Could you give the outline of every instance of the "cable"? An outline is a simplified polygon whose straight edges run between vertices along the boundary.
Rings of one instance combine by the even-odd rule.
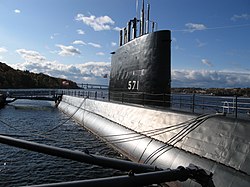
[[[61,142],[60,140],[51,138],[45,135],[60,127],[63,125],[72,118],[75,114],[82,106],[86,99],[85,97],[84,99],[81,103],[80,105],[72,115],[63,122],[56,126],[45,132],[40,132],[35,130],[34,132],[29,132],[30,134],[31,135],[44,138],[50,140],[52,140],[56,142]],[[24,132],[24,130],[17,128],[12,125],[11,125],[8,123],[0,119],[0,122],[7,126],[8,127],[20,132]],[[30,135],[25,135],[25,136],[29,136]],[[25,133],[26,134],[27,134],[26,130]]]
[[[120,143],[124,143],[126,142],[133,141],[143,139],[150,137],[156,136],[162,134],[163,134],[170,131],[175,130],[184,126],[186,126],[186,123],[185,125],[179,126],[169,130],[161,131],[157,133],[154,133],[150,134],[152,133],[145,134],[141,134],[135,133],[135,136],[130,137],[126,138],[125,138],[116,139],[108,142],[116,144]]]
[[[205,121],[210,118],[215,116],[222,115],[220,114],[215,114],[211,115],[207,115],[200,118],[201,119],[197,118],[197,119],[193,124],[191,123],[186,127],[183,129],[177,134],[171,138],[166,142],[165,142],[166,144],[162,146],[157,149],[152,153],[148,156],[144,162],[144,163],[148,163],[155,155],[162,151],[166,148],[170,146],[171,146],[170,148],[166,150],[155,158],[151,163],[152,164],[154,163],[156,159],[160,157],[160,156],[166,152],[171,149],[188,134],[198,127],[199,126]]]
[[[58,125],[54,127],[49,130],[48,130],[45,132],[41,134],[47,134],[51,132],[60,127],[70,120],[78,111],[82,106],[86,100],[87,98],[86,96],[83,101],[81,103],[79,107],[76,107],[78,108],[74,111],[76,112],[73,112],[73,114],[63,122],[58,124]]]
[[[141,155],[138,161],[139,164],[145,152],[150,144],[152,143],[153,139],[151,139],[148,143]]]
[[[193,127],[191,131],[187,132],[186,134],[181,137],[183,138],[181,138],[177,141],[174,143],[170,145],[172,146],[168,148],[170,149],[165,150],[159,155],[155,158],[154,159],[150,164],[152,164],[162,155],[166,152],[173,148],[174,148],[175,145],[180,141],[189,133],[195,129],[199,126],[205,121],[206,121],[206,119],[204,120],[200,123],[194,127]]]
[[[139,132],[145,134],[149,132],[150,134],[150,132],[159,131],[171,128],[172,127],[174,127],[188,123],[196,120],[196,119],[201,117],[205,115],[203,114],[195,118],[188,120],[184,122],[182,122],[178,124],[166,127],[163,127],[149,130],[141,131]],[[108,137],[113,137],[118,136],[129,135],[138,134],[138,132],[129,132],[131,133],[116,134],[104,136],[101,136],[105,138]]]
[[[121,134],[111,135],[105,136],[101,136],[102,140],[105,140],[105,142],[113,144],[125,143],[126,142],[138,140],[147,138],[166,133],[167,132],[175,130],[179,128],[184,127],[188,125],[190,125],[186,123],[195,121],[199,118],[204,116],[205,115],[200,115],[199,117],[189,120],[186,121],[178,124],[177,125],[173,125],[168,127],[164,127],[162,128],[145,131],[140,132],[140,134],[138,134],[138,132],[127,133]],[[131,137],[117,139],[111,140],[107,140],[106,136],[107,137],[117,136],[121,136],[124,135],[135,135]],[[150,132],[151,133],[146,133],[146,132]]]
[[[196,120],[194,122],[190,123],[185,127],[177,134],[175,135],[166,142],[165,141],[165,145],[162,146],[157,149],[147,157],[144,161],[144,163],[149,163],[147,162],[157,154],[163,150],[167,147],[171,145],[170,144],[176,140],[182,135],[183,135],[184,132],[194,124],[192,123],[196,124],[197,123],[199,118],[196,118]]]
[[[165,145],[162,146],[155,151],[149,156],[148,157],[145,161],[146,163],[157,154],[166,148],[166,147],[170,146],[174,147],[173,146],[180,141],[189,133],[191,128],[192,128],[198,124],[200,125],[201,124],[200,121],[196,121],[196,122],[193,123],[195,124],[189,124],[189,126],[188,126],[180,131],[180,132],[171,138],[166,142],[165,141]]]
[[[187,124],[187,123],[195,121],[199,118],[205,116],[203,115],[205,114],[201,115],[193,119],[188,120],[184,122],[174,125],[171,126],[158,128],[144,131],[140,131],[141,134],[146,135],[153,136],[161,134],[167,132],[177,129],[180,127],[186,126]],[[129,132],[131,133],[118,134],[103,136],[102,136],[103,138],[112,137],[130,135],[137,135],[138,137],[138,132]],[[170,129],[171,128],[175,128],[171,130],[167,130],[165,129]],[[123,139],[127,139],[129,138],[125,138]],[[160,133],[155,133],[158,132]]]

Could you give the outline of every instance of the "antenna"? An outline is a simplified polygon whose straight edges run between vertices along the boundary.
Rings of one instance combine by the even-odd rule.
[[[139,18],[138,13],[138,2],[139,4],[138,0],[136,0],[136,17],[138,21],[138,16]]]
[[[144,11],[144,0],[142,2],[141,18],[141,22],[140,35],[144,35],[144,30],[145,24],[144,26],[145,21],[144,18],[145,14]]]
[[[146,33],[149,33],[149,29],[150,19],[150,14],[149,16],[150,12],[150,5],[148,2],[147,7],[147,15],[146,28]]]

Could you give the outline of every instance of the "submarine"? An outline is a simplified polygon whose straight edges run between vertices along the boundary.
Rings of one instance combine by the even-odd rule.
[[[141,19],[134,18],[129,21],[124,29],[120,31],[120,45],[118,49],[112,53],[109,92],[108,101],[85,98],[75,96],[63,95],[58,107],[63,112],[70,116],[77,122],[120,153],[132,161],[138,163],[146,164],[165,169],[175,169],[179,166],[187,167],[192,164],[203,169],[200,173],[200,177],[204,171],[211,173],[207,176],[212,177],[213,184],[206,183],[206,177],[199,178],[200,183],[191,179],[186,181],[176,180],[169,182],[165,182],[165,186],[175,187],[188,186],[245,187],[250,185],[250,138],[249,134],[250,130],[249,120],[228,118],[224,113],[202,114],[191,113],[173,110],[170,108],[171,84],[171,34],[170,30],[165,30],[159,31],[155,30],[155,23],[149,19],[149,4],[145,15],[143,0],[141,15]],[[149,23],[153,24],[152,25],[151,33]]]

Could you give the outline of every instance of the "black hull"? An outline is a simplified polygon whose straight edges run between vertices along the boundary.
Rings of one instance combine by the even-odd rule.
[[[171,34],[169,30],[163,30],[141,36],[127,43],[122,46],[112,55],[111,68],[109,89],[110,93],[110,99],[141,104],[160,105],[169,106],[169,97],[171,85]]]

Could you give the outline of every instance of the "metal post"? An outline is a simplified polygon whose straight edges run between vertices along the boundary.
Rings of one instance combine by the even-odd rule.
[[[236,94],[235,99],[235,117],[237,120],[238,114],[238,98]]]
[[[137,36],[137,18],[134,18],[133,21],[133,27],[132,25],[133,29],[133,38],[134,40]]]
[[[130,20],[127,24],[127,41],[128,43],[131,39],[131,22]]]
[[[182,102],[181,96],[180,94],[180,102],[179,100],[180,107],[178,108],[181,108],[181,103],[182,105],[181,100]]]
[[[164,107],[166,102],[165,97],[165,93],[163,93],[163,105]]]
[[[123,44],[123,30],[120,30],[120,46],[124,45]]]
[[[143,91],[142,95],[143,93],[142,97],[143,96],[142,100],[143,102],[143,107],[145,104],[145,95]]]
[[[192,113],[194,113],[195,107],[195,94],[193,94],[192,99]]]

